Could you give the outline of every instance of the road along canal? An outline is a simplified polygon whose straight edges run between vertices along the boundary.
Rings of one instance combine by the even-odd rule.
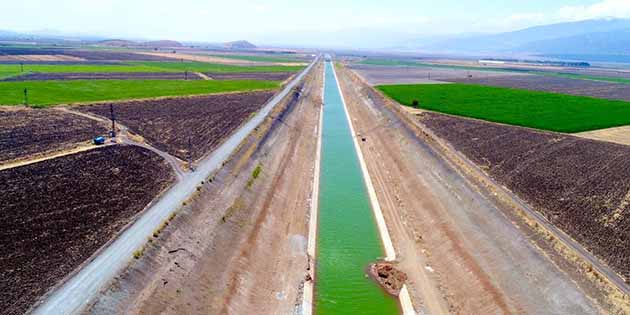
[[[348,119],[333,67],[332,62],[326,62],[325,72],[323,119],[319,197],[319,210],[315,299],[315,314],[376,314],[383,315],[400,313],[397,300],[389,296],[365,275],[369,264],[385,256],[364,179]]]

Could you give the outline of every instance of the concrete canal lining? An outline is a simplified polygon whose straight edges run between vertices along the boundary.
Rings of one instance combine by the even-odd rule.
[[[332,63],[326,61],[325,68],[323,123],[321,134],[321,157],[319,186],[316,258],[317,264],[314,300],[314,310],[316,314],[397,314],[401,312],[398,301],[388,295],[371,280],[367,278],[365,270],[369,264],[379,259],[394,260],[396,256],[381,210],[358,143],[354,136],[354,131]],[[401,293],[401,304],[404,314],[414,314],[406,288]]]

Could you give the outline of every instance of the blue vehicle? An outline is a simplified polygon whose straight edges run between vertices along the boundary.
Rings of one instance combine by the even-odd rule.
[[[96,145],[100,145],[105,144],[105,137],[101,136],[98,136],[93,139],[93,143]]]

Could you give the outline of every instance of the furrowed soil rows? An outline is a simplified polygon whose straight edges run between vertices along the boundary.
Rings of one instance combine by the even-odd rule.
[[[392,84],[415,83],[429,83],[437,81],[444,81],[456,79],[466,79],[470,74],[473,78],[480,77],[506,76],[506,72],[492,71],[488,71],[451,69],[424,67],[379,66],[358,64],[353,64],[349,67],[368,81],[372,85]]]
[[[90,61],[169,61],[173,61],[175,58],[168,58],[161,56],[155,56],[130,52],[118,51],[96,50],[80,50],[66,49],[44,48],[24,48],[0,47],[0,56],[22,56],[27,55],[31,56],[42,55],[61,55],[74,57],[84,59]]]
[[[183,72],[157,72],[153,73],[149,72],[124,72],[118,73],[114,72],[110,73],[99,73],[96,72],[92,73],[31,73],[18,76],[10,77],[0,81],[34,81],[57,80],[186,80],[199,80],[200,78],[195,74],[190,71],[187,75]]]
[[[588,96],[609,99],[630,101],[630,86],[624,84],[585,80],[548,76],[520,75],[511,75],[507,76],[479,76],[471,78],[446,78],[445,81],[452,82],[478,84],[482,85],[523,89],[537,91],[542,91],[582,96]]]
[[[630,276],[630,204],[630,146],[621,145],[579,138],[562,134],[539,131],[432,113],[423,113],[422,121],[439,136],[448,141],[490,175],[530,204],[551,222],[563,230],[608,264],[628,281]]]
[[[0,171],[0,204],[2,208],[0,217],[3,227],[0,232],[0,306],[2,315],[22,314],[43,294],[82,263],[109,240],[154,198],[172,182],[174,177],[169,165],[156,154],[140,147],[133,146],[115,145],[15,168]]]
[[[267,91],[263,92],[240,93],[191,97],[169,98],[156,100],[134,101],[113,103],[117,119],[135,133],[143,137],[154,146],[184,160],[188,159],[189,137],[192,143],[192,159],[199,159],[219,145],[223,139],[229,135],[265,104],[275,93]],[[79,110],[92,113],[106,117],[110,116],[110,104],[98,104],[97,105],[81,106]]]
[[[80,142],[89,142],[95,135],[107,134],[107,129],[91,119],[56,110],[46,109],[12,108],[1,108],[0,113],[0,164],[8,161],[27,158],[33,155],[70,148]]]

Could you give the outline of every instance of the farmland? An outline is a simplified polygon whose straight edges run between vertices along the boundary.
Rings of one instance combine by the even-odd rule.
[[[114,103],[114,108],[118,121],[130,128],[131,131],[143,137],[152,145],[184,160],[188,158],[188,140],[191,136],[193,150],[192,155],[194,159],[199,159],[216,147],[226,136],[230,134],[273,96],[274,92],[257,92],[253,93],[240,93],[194,97],[170,98],[157,100],[133,101]],[[82,105],[78,110],[109,117],[110,104]]]
[[[298,63],[303,61],[297,59],[291,58],[288,56],[274,56],[252,55],[238,55],[222,54],[217,55],[211,55],[216,57],[232,59],[239,60],[253,61],[260,62],[265,62],[286,63]]]
[[[444,79],[445,81],[492,86],[511,88],[523,89],[535,91],[542,91],[565,94],[583,96],[589,96],[599,98],[630,101],[630,88],[624,84],[615,83],[573,79],[569,77],[555,76],[515,75],[507,76],[479,76],[471,78],[464,78]]]
[[[291,77],[295,73],[289,72],[272,72],[242,73],[218,73],[210,72],[205,74],[215,80],[255,80],[278,81],[284,81]]]
[[[606,262],[626,279],[630,279],[630,235],[630,218],[626,213],[629,207],[630,173],[630,163],[626,157],[630,154],[630,147],[626,146],[584,139],[566,135],[539,131],[432,113],[424,113],[422,121],[431,129],[487,172],[491,176],[525,200],[548,219]]]
[[[130,60],[141,61],[173,61],[174,59],[170,58],[160,57],[136,53],[132,51],[120,50],[107,50],[87,49],[83,50],[75,49],[52,47],[54,46],[47,47],[39,46],[35,47],[31,46],[6,46],[2,45],[0,48],[0,54],[4,60],[25,61],[36,61],[38,56],[68,56],[89,61],[126,61]]]
[[[438,81],[464,80],[472,76],[472,78],[489,77],[512,75],[504,72],[492,71],[470,71],[454,69],[435,68],[425,67],[410,67],[388,66],[375,66],[360,64],[353,64],[350,67],[368,81],[372,85],[397,84],[428,83],[441,83]],[[523,74],[513,73],[514,76]]]
[[[154,153],[138,147],[115,145],[15,168],[0,171],[0,202],[3,206],[0,215],[3,227],[0,231],[0,289],[3,293],[0,297],[0,306],[4,315],[22,314],[45,292],[82,263],[109,240],[158,194],[169,185],[173,178],[169,165]]]
[[[198,62],[178,62],[130,61],[128,62],[114,64],[110,63],[104,64],[87,64],[83,63],[67,64],[24,64],[24,72],[62,72],[66,73],[97,72],[181,72],[187,71],[202,72],[234,73],[247,72],[291,72],[300,70],[304,68],[303,66],[284,66],[280,65],[262,66],[245,66]],[[22,69],[20,64],[0,64],[0,72],[9,73],[20,73]]]
[[[304,69],[304,66],[265,65],[263,66],[245,66],[221,64],[216,63],[196,62],[186,61],[188,62],[131,62],[130,65],[137,67],[146,67],[162,69],[162,71],[187,71],[204,72],[227,73],[260,72],[295,72]]]
[[[93,73],[87,72],[71,73],[49,72],[43,73],[28,73],[20,75],[13,75],[3,80],[1,76],[0,81],[37,81],[60,80],[155,80],[198,80],[203,78],[192,72],[119,72],[101,72]],[[293,75],[293,72],[255,72],[227,73],[207,72],[206,75],[214,80],[251,80],[274,81],[284,81]]]
[[[97,72],[92,73],[88,72],[71,73],[49,72],[43,73],[28,73],[9,77],[3,80],[0,78],[3,81],[38,81],[61,80],[193,80],[200,79],[195,73],[174,72],[123,72],[119,73],[115,72],[105,72],[101,73]]]
[[[74,81],[35,81],[13,82],[0,82],[0,104],[11,105],[24,104],[24,98],[23,89],[28,88],[28,104],[44,106],[82,102],[109,101],[134,98],[142,98],[187,95],[195,95],[239,91],[275,89],[280,85],[276,82],[245,80],[236,80],[214,81],[198,80],[194,81],[170,80],[78,80]]]
[[[499,72],[506,75],[522,73],[545,76],[566,78],[584,80],[600,81],[624,84],[630,84],[630,78],[629,74],[621,75],[611,71],[603,71],[596,69],[589,69],[577,71],[571,68],[548,69],[538,68],[534,65],[522,66],[511,66],[491,67],[479,65],[462,65],[443,63],[431,63],[418,60],[408,59],[377,59],[369,58],[358,63],[359,65],[380,66],[390,66],[414,68],[424,68],[434,70],[452,70],[482,72]]]
[[[90,119],[57,110],[46,109],[6,108],[0,110],[0,146],[0,164],[4,162],[36,156],[43,153],[60,150],[72,147],[80,143],[88,143],[92,137],[106,133],[107,129]]]
[[[455,84],[434,84],[430,85],[391,85],[377,86],[381,91],[401,104],[410,106],[414,99],[419,101],[419,106],[424,109],[508,124],[561,132],[577,132],[618,126],[630,124],[630,103],[622,101],[606,100],[586,97],[504,88],[475,85]]]

